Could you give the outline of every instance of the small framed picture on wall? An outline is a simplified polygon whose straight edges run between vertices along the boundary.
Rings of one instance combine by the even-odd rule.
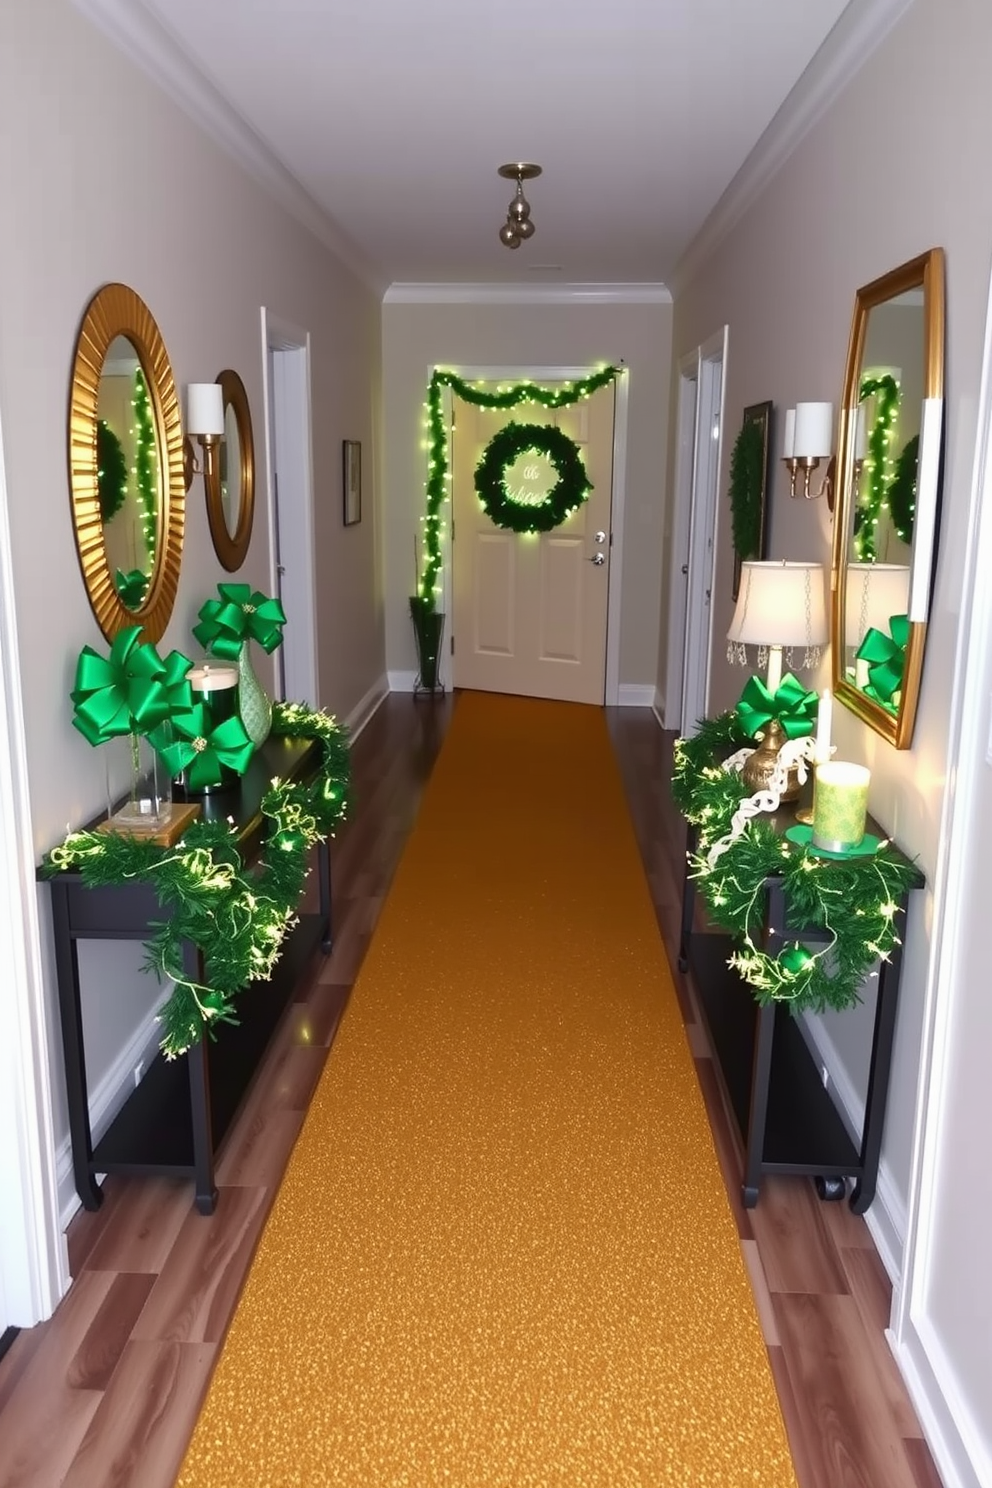
[[[361,447],[360,441],[347,440],[343,442],[343,521],[345,526],[353,525],[361,522],[362,510]]]

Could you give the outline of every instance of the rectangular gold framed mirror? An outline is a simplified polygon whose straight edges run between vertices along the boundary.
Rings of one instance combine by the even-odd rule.
[[[944,254],[936,247],[857,290],[841,405],[833,543],[831,629],[833,687],[837,699],[900,750],[911,746],[922,672],[939,515],[944,363]]]

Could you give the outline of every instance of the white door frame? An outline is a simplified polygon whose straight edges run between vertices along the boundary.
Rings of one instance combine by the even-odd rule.
[[[0,958],[9,992],[0,1060],[0,1192],[4,1193],[0,1232],[0,1334],[6,1326],[30,1327],[51,1315],[70,1283],[67,1249],[59,1215],[47,1018],[41,951],[25,737],[23,729],[13,574],[2,441],[0,432]]]
[[[275,653],[276,695],[320,707],[317,649],[315,538],[314,531],[310,351],[309,333],[261,307],[265,456],[271,593],[283,594],[280,568],[287,568],[300,579],[291,598],[285,640]],[[276,454],[279,460],[277,494],[276,483]]]
[[[610,529],[611,546],[608,587],[605,687],[605,705],[615,707],[619,701],[620,624],[622,609],[623,540],[627,452],[629,369],[622,365],[614,383],[615,397]],[[459,373],[466,381],[501,382],[513,383],[527,381],[539,384],[561,381],[579,381],[591,375],[590,366],[514,366],[477,366],[460,368]],[[449,520],[442,524],[443,601],[446,614],[451,615],[450,481],[449,484]],[[451,401],[447,403],[449,434]],[[429,379],[436,369],[433,365],[428,372]]]
[[[678,365],[679,381],[676,421],[676,440],[674,486],[675,493],[670,558],[669,587],[669,614],[663,721],[664,728],[679,731],[682,727],[682,703],[688,576],[689,523],[695,477],[695,449],[700,355],[699,348],[681,358]]]
[[[688,736],[707,711],[711,665],[713,596],[719,511],[718,488],[723,443],[724,399],[729,329],[726,325],[698,348],[698,379],[692,476],[688,517],[688,551],[680,721],[680,730]]]
[[[925,999],[906,1234],[901,1280],[893,1295],[892,1326],[887,1334],[947,1488],[979,1488],[992,1482],[987,1421],[976,1421],[961,1390],[955,1361],[949,1358],[928,1310],[929,1283],[934,1264],[935,1196],[946,1102],[955,1087],[955,1072],[949,1060],[952,1026],[971,928],[963,924],[965,874],[973,870],[975,842],[982,842],[987,823],[975,814],[976,782],[990,766],[987,708],[992,678],[992,589],[986,580],[992,561],[992,289],[990,285],[970,505],[966,518],[967,531],[939,844],[934,881],[930,956]]]

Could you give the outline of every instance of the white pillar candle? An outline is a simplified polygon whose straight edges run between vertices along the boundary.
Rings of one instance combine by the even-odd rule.
[[[238,683],[238,668],[232,665],[219,665],[204,661],[197,664],[188,671],[187,677],[193,690],[204,693],[236,687]]]
[[[822,458],[831,454],[833,410],[832,404],[828,402],[797,403],[796,411],[793,453],[796,458]]]
[[[216,383],[187,385],[187,409],[186,432],[191,435],[224,435],[224,420],[223,393],[220,384]]]
[[[796,412],[794,408],[786,410],[782,454],[783,459],[791,459],[793,455],[795,434]]]
[[[832,711],[832,695],[830,689],[824,689],[818,704],[816,732],[815,739],[815,764],[822,764],[830,760],[831,741]]]

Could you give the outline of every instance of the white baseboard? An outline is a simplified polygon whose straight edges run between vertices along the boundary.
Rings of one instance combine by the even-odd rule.
[[[629,707],[645,707],[650,708],[654,706],[656,697],[656,687],[652,684],[642,684],[620,683],[618,690],[618,706]]]
[[[890,1170],[883,1158],[879,1167],[875,1199],[864,1217],[881,1259],[895,1289],[901,1285],[902,1263],[907,1225],[907,1214],[905,1202],[895,1183]],[[826,1067],[842,1119],[852,1139],[859,1144],[864,1121],[865,1101],[853,1083],[822,1020],[812,1013],[801,1018],[801,1029],[818,1060]]]
[[[387,674],[382,674],[343,721],[352,741],[357,738],[370,721],[392,689]]]
[[[955,1401],[951,1400],[939,1383],[920,1334],[913,1327],[901,1342],[890,1329],[886,1336],[904,1381],[933,1457],[944,1488],[987,1488],[990,1481],[988,1473],[989,1454],[987,1449],[971,1452],[956,1422]],[[961,1401],[966,1419],[970,1413]]]
[[[156,1010],[167,1000],[172,983],[159,988],[161,994],[148,1014],[101,1080],[89,1093],[89,1115],[94,1144],[100,1139],[134,1088],[134,1072],[139,1063],[149,1064],[159,1051],[161,1032]],[[64,1232],[81,1203],[74,1184],[70,1139],[67,1134],[56,1150],[56,1172],[60,1221]]]
[[[387,675],[388,684],[390,692],[405,693],[412,693],[417,675],[416,670],[402,671],[390,670]]]

